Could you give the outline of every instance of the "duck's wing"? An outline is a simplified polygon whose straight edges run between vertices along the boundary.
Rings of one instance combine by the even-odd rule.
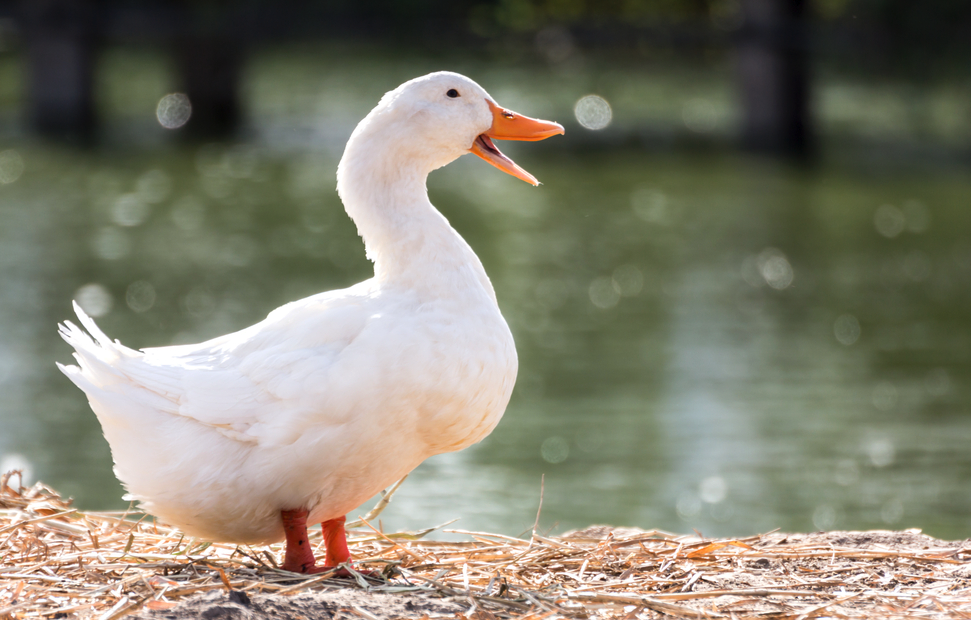
[[[368,327],[375,296],[365,288],[353,289],[315,296],[283,306],[255,326],[199,344],[145,349],[141,353],[109,339],[79,307],[74,306],[84,330],[67,321],[61,327],[61,336],[75,348],[79,366],[59,366],[88,396],[103,422],[137,425],[139,420],[127,419],[148,407],[159,413],[195,421],[237,441],[268,445],[284,445],[297,440],[308,425],[340,425],[348,409],[329,405],[337,374],[346,381],[341,362],[342,353]]]

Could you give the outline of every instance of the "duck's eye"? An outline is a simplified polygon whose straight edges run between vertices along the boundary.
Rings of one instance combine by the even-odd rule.
[[[452,98],[456,98],[460,96],[457,90],[455,89],[449,89],[446,93],[448,97]]]

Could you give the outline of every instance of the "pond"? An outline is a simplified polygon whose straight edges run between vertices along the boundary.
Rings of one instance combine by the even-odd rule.
[[[432,458],[412,474],[381,518],[386,529],[419,529],[459,517],[455,527],[517,535],[533,526],[542,489],[541,530],[558,531],[598,523],[742,536],[765,531],[918,527],[940,537],[965,538],[971,523],[971,449],[971,236],[971,176],[966,171],[824,164],[807,170],[718,150],[661,150],[590,140],[572,117],[572,101],[597,90],[591,80],[536,82],[540,94],[530,92],[534,76],[511,69],[499,76],[476,76],[503,104],[527,114],[565,120],[566,137],[503,149],[545,184],[535,189],[468,156],[429,177],[430,198],[481,256],[520,349],[520,376],[506,416],[492,435],[471,450]],[[197,341],[248,326],[287,301],[369,278],[371,267],[334,191],[336,167],[345,137],[383,91],[427,70],[420,62],[372,72],[358,92],[346,68],[274,79],[275,57],[256,62],[249,83],[251,120],[243,139],[234,143],[194,145],[168,139],[163,129],[127,110],[138,108],[124,97],[158,101],[159,79],[147,79],[128,94],[108,88],[109,138],[95,149],[74,149],[20,139],[0,152],[0,462],[22,466],[90,510],[124,507],[106,443],[82,395],[53,365],[70,360],[70,350],[56,335],[56,322],[71,318],[70,300],[77,297],[109,335],[135,348]],[[717,101],[725,86],[712,79],[710,101]]]

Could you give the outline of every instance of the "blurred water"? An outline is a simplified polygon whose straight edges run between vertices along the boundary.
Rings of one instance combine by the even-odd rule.
[[[533,525],[544,474],[543,527],[561,530],[597,522],[729,535],[832,528],[919,527],[940,537],[966,537],[971,523],[971,495],[965,486],[971,465],[971,313],[970,174],[824,167],[807,172],[733,155],[654,155],[628,148],[584,150],[580,127],[572,119],[561,142],[503,147],[545,184],[534,189],[470,157],[432,175],[429,184],[432,200],[476,249],[492,279],[520,350],[520,377],[505,419],[487,441],[462,453],[435,457],[417,470],[382,517],[387,529],[418,528],[460,517],[459,527],[517,534]],[[353,125],[384,90],[420,72],[409,66],[382,66],[361,82],[340,73],[262,83],[259,62],[251,87],[251,137],[242,143],[189,146],[167,141],[154,116],[159,97],[142,94],[147,114],[108,127],[114,136],[105,147],[82,151],[22,141],[0,148],[0,250],[0,465],[30,464],[33,474],[93,509],[123,506],[106,444],[83,396],[52,364],[70,359],[54,325],[70,316],[70,299],[81,298],[107,333],[136,348],[200,340],[250,325],[287,300],[357,282],[371,275],[362,247],[334,192],[336,161]],[[506,73],[497,100],[524,113],[563,120],[589,88],[580,85],[544,99]],[[684,120],[717,127],[699,103]],[[614,100],[614,125],[625,123],[623,97]]]

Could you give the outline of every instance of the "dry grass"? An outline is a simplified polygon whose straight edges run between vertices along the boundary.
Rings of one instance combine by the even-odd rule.
[[[478,620],[519,617],[674,618],[966,618],[971,617],[971,548],[962,543],[936,540],[915,532],[837,532],[809,535],[770,534],[742,539],[712,540],[666,533],[596,527],[553,539],[535,534],[526,540],[491,534],[450,530],[468,537],[466,542],[423,541],[424,532],[384,534],[366,525],[348,534],[357,568],[381,572],[391,579],[335,579],[328,575],[300,576],[276,568],[283,550],[279,544],[263,548],[196,542],[138,512],[80,512],[42,483],[26,490],[6,476],[0,482],[0,618],[65,617],[112,619],[136,612],[173,609],[182,599],[213,590],[274,594],[281,597],[336,587],[391,593],[432,593],[461,602],[467,611],[459,617]],[[358,610],[357,615],[374,620],[375,614]]]

